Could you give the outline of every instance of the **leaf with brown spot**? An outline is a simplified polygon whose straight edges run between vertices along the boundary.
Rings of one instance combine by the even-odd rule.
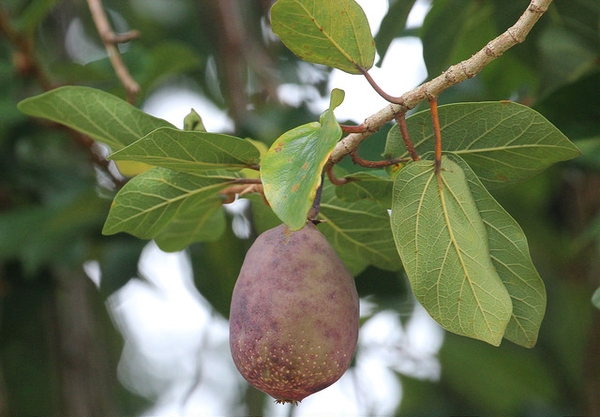
[[[342,131],[333,113],[334,109],[342,102],[344,95],[342,90],[334,89],[331,95],[330,108],[321,115],[320,122],[313,122],[295,128],[285,133],[276,140],[261,161],[261,177],[266,199],[277,216],[292,230],[300,230],[306,223],[308,213],[313,203],[317,190],[321,183],[321,172],[331,152],[341,137]]]

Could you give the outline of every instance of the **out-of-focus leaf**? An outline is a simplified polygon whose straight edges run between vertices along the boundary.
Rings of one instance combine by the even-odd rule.
[[[374,62],[375,52],[375,46],[364,10],[353,0],[278,0],[271,10],[271,22],[273,30],[287,47],[299,57],[306,61],[330,66],[352,74],[360,74],[357,66],[367,69],[371,68]]]
[[[32,33],[36,30],[35,29],[40,27],[41,23],[47,16],[58,1],[59,0],[35,0],[37,1],[30,2],[27,8],[22,13],[16,21],[15,26],[21,31]]]
[[[440,352],[440,357],[442,364],[442,381],[451,391],[452,397],[459,397],[459,404],[471,404],[474,410],[486,410],[485,414],[509,416],[523,414],[523,408],[532,402],[532,398],[546,404],[553,404],[563,393],[565,382],[560,378],[553,377],[556,367],[544,362],[543,356],[537,355],[531,350],[527,350],[508,344],[496,348],[465,338],[448,335]]]
[[[194,274],[194,282],[199,291],[213,307],[217,311],[225,318],[229,317],[230,304],[232,291],[247,251],[253,242],[251,239],[240,239],[233,232],[231,219],[227,216],[225,230],[218,240],[194,245],[189,248]]]
[[[198,54],[189,46],[180,42],[170,41],[163,42],[154,47],[151,51],[146,51],[148,63],[143,69],[141,76],[140,84],[146,89],[150,87],[162,78],[191,71],[197,69],[201,66],[202,60]]]
[[[256,233],[259,234],[267,230],[275,227],[281,224],[282,222],[268,205],[261,194],[250,194],[243,197],[251,201],[251,216]]]
[[[107,238],[100,248],[99,263],[101,272],[100,291],[106,298],[127,284],[129,280],[138,276],[138,264],[141,253],[147,242],[135,238],[130,236],[126,235],[112,239]]]
[[[493,25],[491,6],[486,2],[470,0],[444,0],[433,2],[431,8],[424,21],[421,31],[421,39],[423,43],[423,56],[428,72],[429,79],[439,75],[451,65],[468,58],[482,47],[491,39],[473,33],[483,32],[482,27]]]
[[[438,110],[442,134],[443,151],[451,152],[461,156],[475,172],[483,184],[489,188],[498,187],[526,179],[540,172],[556,162],[572,159],[580,154],[579,149],[571,142],[562,133],[540,114],[528,107],[516,103],[501,101],[503,102],[462,103],[440,106]],[[407,125],[413,142],[418,153],[423,154],[434,150],[434,135],[429,111],[422,111],[407,118]],[[408,155],[402,144],[402,140],[398,127],[394,126],[389,132],[385,155],[390,158]],[[404,149],[398,154],[399,149]]]
[[[60,199],[50,206],[31,207],[2,213],[0,217],[0,259],[20,258],[26,267],[28,273],[33,273],[45,263],[52,262],[67,264],[81,262],[81,258],[84,254],[86,245],[85,237],[100,227],[107,209],[107,202],[99,198],[94,191]]]
[[[380,57],[380,61],[376,64],[380,66],[392,41],[401,35],[405,28],[408,16],[416,0],[393,0],[389,2],[389,8],[381,23],[378,31],[375,37],[375,41],[377,52]]]
[[[569,84],[574,82],[598,68],[598,49],[591,47],[573,33],[562,27],[550,26],[544,30],[539,40],[541,65],[543,65],[544,71],[543,84],[544,90],[539,94],[545,94],[556,89],[562,85]]]
[[[511,316],[512,306],[510,296],[492,264],[488,243],[488,234],[462,168],[444,156],[440,173],[435,173],[433,161],[422,160],[408,164],[395,178],[391,219],[392,230],[398,251],[416,298],[440,325],[451,332],[485,341],[496,346],[500,344]]]
[[[156,129],[162,127],[175,128],[168,122],[145,113],[121,99],[103,91],[87,87],[73,86],[66,86],[54,89],[40,95],[23,100],[18,104],[18,108],[23,112],[31,116],[43,118],[65,125],[89,136],[94,139],[105,144],[115,151],[136,141]]]
[[[341,137],[342,131],[333,113],[334,109],[342,102],[344,95],[342,90],[335,89],[331,93],[330,108],[321,115],[319,123],[315,122],[306,124],[293,129],[285,133],[274,142],[261,162],[261,177],[265,196],[274,212],[291,230],[299,230],[306,224],[307,216],[315,198],[317,189],[321,183],[321,174],[328,157]]]
[[[120,150],[110,155],[109,159],[135,161],[174,170],[195,173],[200,171],[220,169],[241,169],[259,163],[260,151],[249,141],[228,135],[195,131],[186,131],[170,128],[158,128],[139,140]]]
[[[600,87],[600,70],[571,84],[562,87],[546,97],[535,105],[535,110],[542,114],[567,136],[578,143],[580,139],[600,136]],[[577,103],[576,107],[573,103]]]

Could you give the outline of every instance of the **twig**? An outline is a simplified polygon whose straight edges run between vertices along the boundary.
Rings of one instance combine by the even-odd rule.
[[[401,113],[395,117],[402,137],[406,148],[413,161],[418,161],[420,158],[414,146],[410,137],[406,123],[406,113]]]
[[[262,184],[260,179],[244,178],[240,178],[232,181],[231,182],[232,185],[221,191],[219,193],[224,197],[223,204],[232,203],[235,199],[236,195],[241,196],[246,194],[257,193],[263,194],[264,199],[264,192]]]
[[[87,0],[90,11],[98,32],[105,46],[109,58],[115,72],[126,92],[128,101],[132,105],[135,101],[135,99],[140,90],[139,85],[131,76],[126,66],[123,62],[117,45],[131,40],[136,38],[140,35],[138,31],[131,31],[127,33],[117,35],[112,29],[109,23],[101,0]]]
[[[11,25],[8,17],[5,11],[0,6],[0,30],[14,46],[16,50],[13,54],[13,60],[17,70],[20,75],[33,77],[45,91],[51,90],[57,86],[52,83],[44,70],[37,57],[32,39],[26,34],[17,32]],[[123,186],[127,180],[111,172],[110,163],[105,157],[98,152],[95,146],[96,142],[89,137],[79,132],[58,123],[49,123],[51,127],[64,130],[70,134],[76,144],[85,149],[89,152],[91,162],[105,173],[118,189]]]
[[[392,96],[384,91],[375,81],[372,77],[367,70],[357,65],[357,68],[362,74],[366,79],[374,90],[383,98],[387,101],[391,103],[402,105],[403,103],[403,97],[396,97]]]
[[[450,87],[473,77],[492,61],[517,44],[522,43],[532,28],[547,9],[552,0],[532,0],[525,11],[515,24],[503,33],[491,41],[482,49],[470,58],[450,67],[441,75],[421,85],[397,98],[401,104],[391,104],[365,119],[364,124],[370,127],[366,132],[352,133],[343,138],[336,146],[331,155],[328,164],[335,164],[347,155],[352,153],[371,134],[371,130],[375,131],[393,119],[399,114],[403,113],[415,107],[421,102],[437,97],[443,91]]]
[[[407,162],[412,158],[397,158],[378,161],[371,161],[364,159],[358,155],[358,148],[351,153],[351,157],[354,163],[363,167],[370,168],[382,168]]]
[[[308,221],[309,221],[316,225],[322,221],[317,220],[320,210],[321,198],[324,185],[324,176],[325,175],[321,174],[321,183],[316,192],[316,195],[311,208],[308,213],[307,217]]]
[[[326,171],[328,178],[333,185],[340,186],[344,185],[351,181],[347,178],[338,178],[336,177],[334,172],[333,171],[334,166],[333,165]]]

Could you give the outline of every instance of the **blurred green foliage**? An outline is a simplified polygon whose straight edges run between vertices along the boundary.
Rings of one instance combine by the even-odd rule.
[[[138,415],[149,402],[134,395],[117,383],[116,368],[123,342],[106,312],[105,299],[138,275],[137,262],[145,243],[127,235],[102,236],[101,229],[119,181],[82,138],[60,127],[32,120],[16,110],[16,102],[44,91],[44,83],[91,86],[126,97],[106,57],[82,65],[71,60],[65,41],[70,23],[79,21],[88,42],[103,50],[85,2],[46,0],[0,0],[0,415]],[[536,347],[529,351],[505,342],[498,348],[448,334],[439,354],[443,372],[439,383],[419,380],[399,374],[404,392],[397,415],[600,415],[600,313],[590,301],[600,282],[600,38],[600,3],[589,0],[556,0],[524,43],[505,53],[478,76],[443,93],[439,102],[475,101],[509,99],[534,107],[582,149],[583,156],[570,162],[558,164],[526,182],[494,191],[494,196],[521,225],[529,241],[533,260],[548,290],[548,308]],[[234,134],[271,144],[280,133],[318,118],[305,103],[296,108],[279,104],[272,95],[280,83],[300,83],[297,59],[278,42],[264,42],[261,24],[267,21],[269,1],[221,2],[211,1],[150,2],[106,0],[116,28],[141,30],[142,38],[122,46],[124,61],[141,87],[137,107],[162,86],[183,82],[227,112],[235,120]],[[435,0],[420,30],[407,31],[392,24],[405,21],[409,0],[389,0],[390,10],[383,23],[381,55],[390,37],[419,34],[430,78],[473,53],[514,23],[527,4],[497,0]],[[221,315],[227,315],[230,292],[250,240],[238,239],[231,231],[229,216],[227,232],[218,241],[192,245],[189,249],[197,288]],[[403,314],[408,296],[404,275],[369,267],[356,279],[360,294],[376,304],[375,311],[392,308]],[[98,260],[103,277],[99,290],[84,276],[83,263]],[[235,3],[236,16],[222,17],[224,3]],[[258,207],[253,214],[262,225],[273,223]],[[313,80],[313,87],[324,95],[327,78]],[[372,149],[364,149],[364,155],[377,154],[382,140],[374,138]]]

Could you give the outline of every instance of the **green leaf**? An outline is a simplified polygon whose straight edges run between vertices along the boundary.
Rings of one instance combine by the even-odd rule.
[[[4,211],[0,213],[0,261],[18,258],[22,260],[27,274],[33,273],[48,263],[67,264],[71,262],[75,264],[81,263],[89,242],[86,242],[87,235],[96,233],[97,228],[101,225],[107,209],[107,201],[98,197],[92,189],[57,198],[52,205],[23,207],[10,211]]]
[[[545,118],[531,108],[516,103],[501,101],[502,102],[463,103],[440,106],[438,110],[443,142],[443,150],[460,155],[469,165],[487,188],[499,187],[531,177],[557,162],[572,159],[580,154],[579,149]],[[434,139],[430,111],[422,111],[407,118],[407,124],[411,138],[418,153],[423,154],[434,150]],[[394,126],[388,133],[385,156],[391,158],[407,155],[398,127]]]
[[[352,74],[360,74],[357,66],[367,69],[371,68],[374,62],[375,54],[375,46],[366,16],[361,7],[353,0],[278,0],[271,10],[271,22],[273,30],[293,53],[305,61],[331,66]]]
[[[200,69],[202,65],[202,58],[196,49],[185,43],[170,40],[159,43],[149,51],[144,50],[136,57],[134,63],[143,62],[140,69],[139,76],[135,77],[138,80],[143,91],[147,91],[161,82],[167,77]]]
[[[379,56],[378,67],[382,62],[392,41],[397,37],[401,36],[406,26],[406,22],[416,0],[394,0],[389,2],[389,7],[388,11],[382,20],[380,27],[375,37],[376,48]]]
[[[58,2],[58,0],[37,0],[39,1],[32,2],[21,12],[19,17],[14,23],[16,28],[20,31],[31,33],[34,33],[40,26],[42,21],[47,17]]]
[[[320,123],[314,122],[297,127],[285,133],[276,140],[263,158],[261,165],[261,176],[265,197],[278,217],[292,230],[299,230],[305,225],[308,213],[313,203],[318,188],[321,183],[321,172],[329,156],[342,134],[341,129],[333,113],[333,109],[340,104],[343,97],[343,91],[335,89],[332,93],[330,108],[321,115]]]
[[[473,0],[447,0],[433,2],[430,10],[427,14],[420,32],[423,45],[423,56],[428,72],[428,78],[437,77],[451,65],[468,58],[482,47],[487,42],[499,33],[494,21],[493,9],[490,3]],[[491,31],[492,36],[488,36]]]
[[[190,112],[184,119],[184,131],[193,131],[206,132],[206,129],[203,123],[201,116],[192,108]]]
[[[184,211],[175,215],[169,222],[154,238],[158,247],[167,252],[181,251],[191,244],[195,242],[208,242],[217,240],[224,233],[226,224],[224,211],[222,207],[222,203],[220,199],[209,199],[205,204],[201,204],[190,211]]]
[[[22,101],[18,104],[18,108],[23,112],[31,116],[43,118],[62,124],[87,135],[93,139],[105,144],[115,151],[136,141],[156,129],[162,127],[175,127],[168,122],[145,113],[117,97],[103,91],[87,87],[65,86]]]
[[[487,231],[462,169],[456,163],[443,156],[441,172],[436,175],[433,161],[422,160],[408,164],[395,178],[391,222],[396,245],[416,298],[440,325],[451,332],[485,341],[496,346],[500,344],[512,312],[511,299],[502,281],[496,272],[490,256]]]
[[[215,219],[210,215],[221,201],[218,193],[229,185],[233,178],[225,176],[220,177],[216,175],[211,177],[197,175],[155,167],[131,179],[116,195],[102,232],[108,235],[120,232],[126,232],[143,239],[157,238],[159,243],[164,242],[164,248],[168,250],[177,250],[194,240],[218,238],[219,227],[215,228],[209,223]],[[203,230],[207,225],[209,229]]]
[[[108,159],[137,161],[174,170],[194,173],[199,171],[221,169],[241,169],[258,163],[260,156],[259,150],[247,140],[223,134],[210,133],[199,131],[184,131],[172,128],[159,128],[128,146],[112,154]]]
[[[391,199],[393,182],[387,174],[379,175],[369,172],[358,172],[344,176],[351,181],[344,185],[336,187],[336,194],[339,199],[347,202],[351,202],[361,200],[369,200],[379,203],[383,208],[391,208]]]
[[[513,307],[512,316],[507,326],[504,336],[508,340],[525,347],[535,347],[540,326],[546,310],[546,295],[545,286],[536,269],[530,257],[526,236],[518,224],[487,191],[467,164],[457,156],[449,155],[450,159],[457,163],[464,171],[472,194],[489,236],[490,255],[496,271],[502,280],[511,298]]]
[[[401,263],[396,250],[390,227],[389,215],[386,209],[369,201],[344,202],[336,197],[336,187],[327,182],[324,187],[321,202],[319,219],[326,221],[318,227],[336,250],[340,257],[351,271],[356,274],[369,264],[373,265],[381,269],[395,271],[401,269]]]

